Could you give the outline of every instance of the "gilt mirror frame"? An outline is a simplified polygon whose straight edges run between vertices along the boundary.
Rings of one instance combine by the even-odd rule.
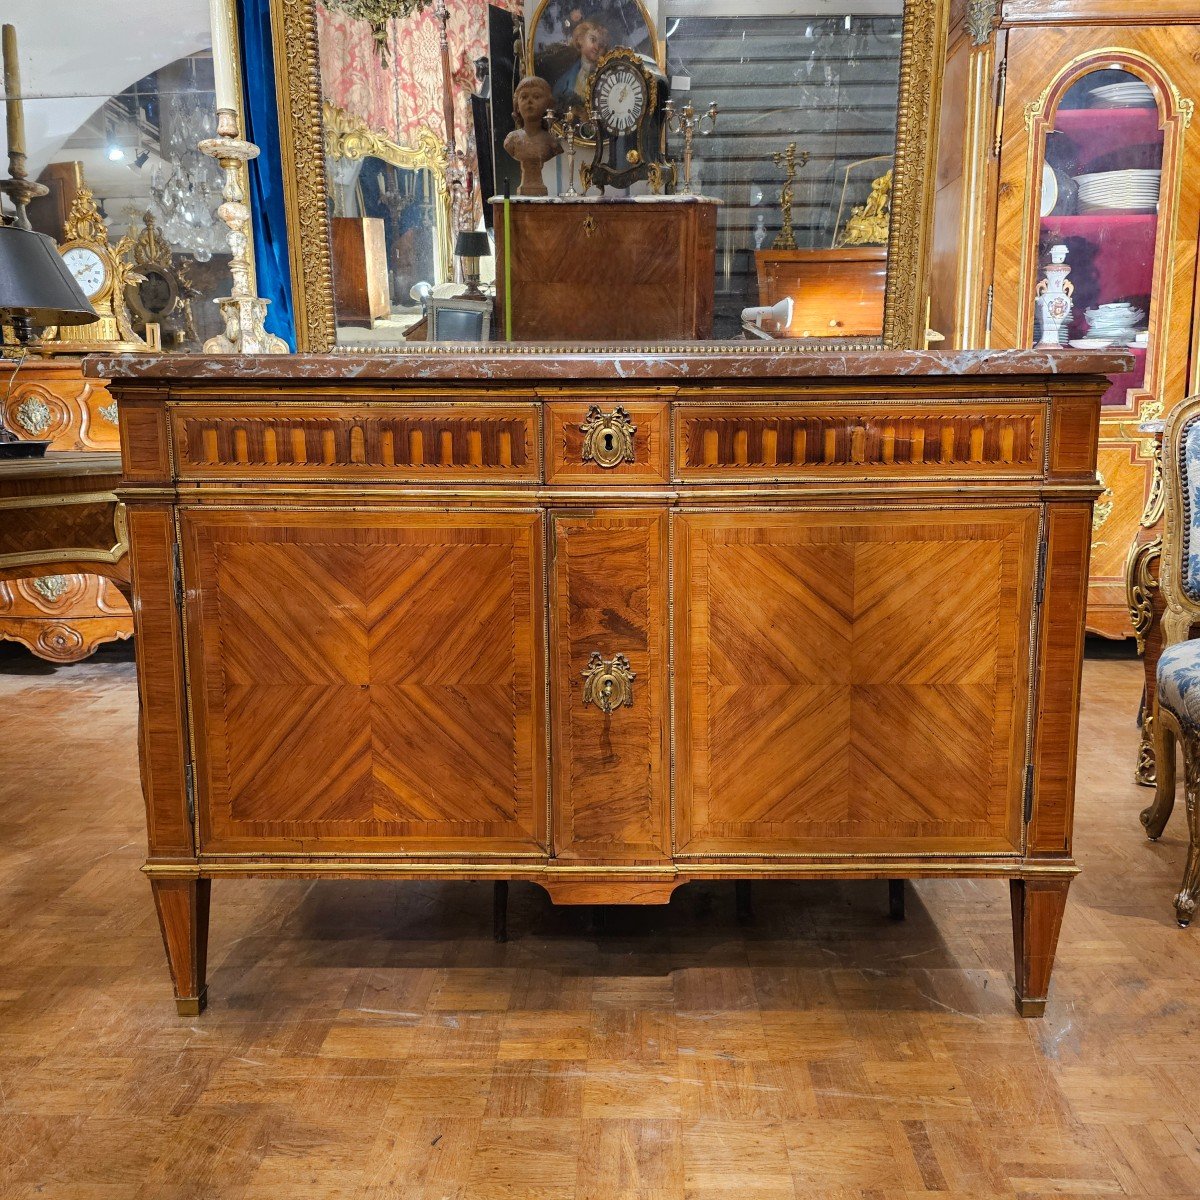
[[[403,146],[372,131],[362,119],[325,100],[322,106],[326,158],[355,161],[374,157],[394,167],[410,171],[429,170],[434,182],[436,211],[434,251],[436,282],[446,282],[452,278],[453,260],[452,201],[446,175],[448,153],[444,142],[426,127],[418,128],[415,147]]]
[[[926,341],[926,284],[947,21],[951,0],[904,0],[898,93],[894,180],[892,190],[883,334],[881,339],[807,339],[803,342],[714,342],[710,345],[748,353],[796,349],[804,352],[874,348],[924,348]],[[282,162],[297,349],[310,352],[337,352],[326,160],[326,142],[315,0],[270,0]],[[489,349],[507,353],[546,351],[535,343],[498,344]],[[380,349],[384,353],[431,352],[424,342],[418,347],[399,344]],[[445,345],[444,352],[457,352],[455,346]],[[670,348],[656,343],[655,352]]]

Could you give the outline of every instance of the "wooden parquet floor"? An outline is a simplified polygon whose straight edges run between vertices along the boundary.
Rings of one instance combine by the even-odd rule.
[[[1048,1017],[1028,1022],[1013,1015],[1008,889],[999,882],[922,882],[910,893],[908,921],[889,922],[884,883],[757,885],[755,924],[736,924],[731,884],[685,888],[665,910],[608,910],[597,928],[589,911],[553,909],[535,887],[513,886],[509,945],[491,942],[490,885],[222,881],[214,885],[209,1012],[192,1022],[176,1017],[148,886],[139,872],[144,837],[135,763],[133,664],[122,650],[58,671],[4,650],[0,673],[0,1196],[54,1200],[659,1200],[880,1200],[1135,1196],[1179,1200],[1200,1197],[1200,929],[1178,930],[1170,908],[1185,856],[1180,813],[1159,845],[1145,842],[1136,819],[1149,794],[1130,783],[1139,667],[1134,661],[1092,657],[1086,665],[1078,826],[1082,875],[1071,893]]]

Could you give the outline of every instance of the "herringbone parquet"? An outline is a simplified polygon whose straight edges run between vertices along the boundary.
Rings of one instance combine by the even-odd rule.
[[[1139,665],[1107,658],[1086,663],[1077,829],[1082,875],[1071,891],[1047,1018],[1027,1022],[1012,1014],[1009,903],[1003,883],[922,882],[910,891],[907,922],[888,921],[884,884],[757,885],[754,924],[736,925],[731,885],[689,886],[666,909],[589,911],[550,908],[536,888],[514,885],[510,944],[491,942],[488,885],[224,881],[214,884],[210,1010],[194,1022],[176,1017],[148,887],[138,871],[145,837],[135,762],[133,664],[119,654],[58,670],[7,649],[0,658],[0,1183],[3,1200],[726,1200],[1047,1200],[1051,1197],[1192,1200],[1200,1193],[1200,931],[1175,928],[1169,903],[1184,860],[1181,821],[1151,846],[1136,823],[1148,793],[1130,783]]]

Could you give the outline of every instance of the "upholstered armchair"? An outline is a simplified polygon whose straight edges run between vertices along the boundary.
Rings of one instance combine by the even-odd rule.
[[[1164,647],[1157,669],[1157,714],[1154,727],[1157,770],[1155,801],[1140,816],[1149,838],[1157,840],[1169,820],[1175,799],[1177,741],[1182,747],[1186,804],[1190,841],[1182,886],[1174,901],[1179,925],[1187,927],[1195,913],[1200,882],[1200,640],[1189,640],[1194,625],[1200,625],[1200,395],[1181,403],[1170,415],[1166,425],[1163,448],[1163,475],[1166,508],[1160,576],[1165,612],[1163,620]]]

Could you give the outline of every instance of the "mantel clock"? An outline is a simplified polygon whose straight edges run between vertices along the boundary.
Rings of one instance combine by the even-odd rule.
[[[135,352],[150,349],[133,328],[125,297],[126,286],[144,278],[128,264],[128,256],[134,240],[126,234],[114,247],[109,241],[108,232],[92,191],[84,184],[77,193],[65,224],[65,239],[58,248],[64,263],[97,313],[97,322],[76,326],[49,327],[43,332],[41,350],[48,353],[81,354],[96,351]]]
[[[188,261],[176,259],[153,214],[148,211],[143,214],[143,228],[132,245],[132,259],[140,278],[132,275],[123,292],[136,332],[145,338],[147,325],[158,324],[163,344],[178,347],[199,344],[190,301],[198,294],[190,281]]]
[[[660,160],[662,133],[661,103],[665,101],[666,81],[657,77],[639,54],[629,48],[617,48],[600,59],[590,83],[588,97],[589,114],[597,129],[593,162],[580,169],[583,186],[627,188],[638,180],[647,180],[655,192],[661,192],[668,183],[673,184],[675,172],[672,165]]]

